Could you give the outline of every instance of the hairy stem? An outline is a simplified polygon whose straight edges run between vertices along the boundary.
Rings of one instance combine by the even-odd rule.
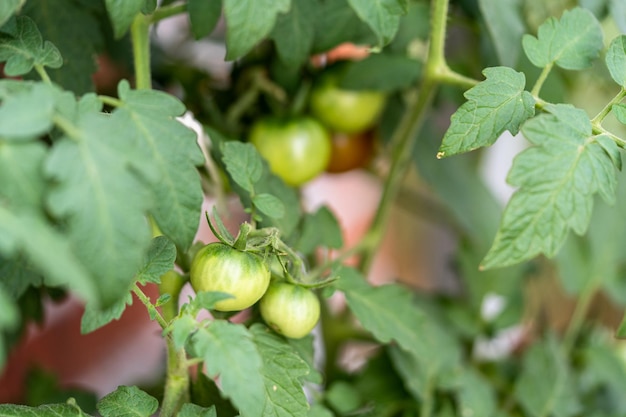
[[[184,348],[176,349],[173,342],[172,338],[166,338],[168,355],[167,362],[167,377],[160,415],[162,417],[171,417],[176,416],[183,404],[189,402],[189,392],[190,378],[187,366],[187,358]]]
[[[429,47],[424,76],[419,91],[418,99],[408,108],[394,133],[392,140],[393,147],[391,167],[385,183],[382,196],[374,219],[367,237],[369,244],[365,246],[359,268],[365,273],[369,270],[375,253],[382,239],[385,227],[394,201],[400,189],[403,178],[410,165],[413,149],[417,139],[417,134],[423,122],[426,112],[432,101],[438,86],[442,79],[447,79],[441,75],[451,73],[446,64],[444,53],[446,29],[446,22],[448,11],[448,0],[433,0],[431,15],[431,31]]]

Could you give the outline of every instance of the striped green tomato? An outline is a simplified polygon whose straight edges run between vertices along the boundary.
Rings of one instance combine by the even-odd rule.
[[[261,315],[267,324],[278,333],[290,338],[301,338],[307,335],[314,328],[320,317],[320,303],[317,297],[310,289],[284,282],[273,282],[269,287],[259,304]]]
[[[202,291],[225,292],[235,297],[217,302],[214,309],[220,311],[237,311],[245,309],[251,306],[260,299],[267,290],[270,280],[270,271],[266,264],[261,257],[255,254],[238,250],[226,244],[217,242],[209,244],[198,251],[191,265],[190,274],[191,285],[196,292]]]

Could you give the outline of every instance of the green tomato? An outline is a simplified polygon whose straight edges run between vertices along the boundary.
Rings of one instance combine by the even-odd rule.
[[[320,317],[320,302],[314,293],[309,289],[284,282],[273,282],[269,287],[259,304],[261,315],[267,324],[278,333],[290,338],[301,338],[307,335],[314,328]]]
[[[330,135],[324,127],[313,118],[303,116],[292,118],[283,119],[277,118],[267,118],[258,120],[251,128],[249,139],[259,152],[268,162],[271,170],[286,183],[293,186],[298,186],[315,177],[325,170],[331,156],[331,140]]]
[[[379,91],[367,90],[347,90],[339,87],[337,75],[333,73],[327,73],[316,83],[311,92],[310,99],[310,110],[313,115],[332,131],[350,134],[359,133],[371,128],[376,122],[384,107],[386,99],[385,94]]]
[[[270,280],[270,271],[263,259],[253,253],[241,251],[222,243],[211,243],[199,250],[193,260],[190,271],[190,279],[192,287],[196,292],[203,291],[211,291],[228,293],[234,297],[217,302],[214,309],[220,311],[237,311],[245,309],[251,306],[260,299],[267,290]]]

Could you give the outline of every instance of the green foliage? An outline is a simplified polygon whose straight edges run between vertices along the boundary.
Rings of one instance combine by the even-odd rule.
[[[154,414],[158,407],[158,401],[153,397],[135,387],[120,386],[117,390],[104,397],[98,402],[97,407],[100,414],[104,417],[129,417],[133,416],[142,417],[148,417]]]
[[[0,34],[0,62],[6,62],[4,69],[5,73],[10,76],[17,76],[27,74],[35,67],[40,67],[47,66],[53,68],[59,68],[62,64],[62,58],[58,49],[49,41],[43,41],[41,34],[34,22],[29,17],[21,16],[16,19],[15,27],[10,34]]]
[[[23,9],[23,13],[33,19],[45,39],[51,42],[57,47],[63,58],[64,63],[71,61],[72,65],[66,65],[49,71],[50,78],[57,84],[78,94],[88,93],[94,89],[92,75],[96,72],[97,66],[93,56],[103,48],[106,36],[106,27],[103,21],[105,12],[100,2],[86,2],[79,0],[28,0]]]
[[[129,303],[140,302],[161,328],[168,355],[163,390],[122,386],[99,401],[79,390],[60,388],[55,376],[32,373],[24,405],[0,405],[0,416],[87,416],[95,405],[100,416],[292,416],[557,417],[625,415],[623,387],[626,382],[623,348],[610,334],[626,335],[626,318],[617,330],[587,319],[597,295],[607,296],[612,308],[626,305],[623,207],[626,203],[626,180],[621,172],[626,118],[626,40],[623,1],[584,1],[568,10],[569,2],[542,2],[538,0],[420,1],[394,0],[247,0],[171,1],[5,0],[0,6],[0,57],[4,75],[24,78],[0,81],[0,368],[32,318],[42,319],[42,301],[70,293],[86,303],[80,330],[86,334],[120,318]],[[246,137],[255,121],[266,117],[309,116],[308,89],[329,70],[310,58],[347,42],[371,47],[367,58],[354,61],[328,53],[329,62],[337,59],[342,89],[383,91],[388,102],[379,124],[367,134],[374,137],[376,155],[367,172],[382,183],[381,199],[363,238],[346,249],[344,238],[352,236],[327,205],[310,211],[309,189],[285,185]],[[243,312],[218,312],[213,307],[231,294],[198,291],[179,307],[177,290],[163,288],[156,302],[142,292],[167,273],[186,283],[199,243],[194,244],[203,203],[213,203],[211,225],[217,237],[262,259],[272,271],[272,279],[321,290],[322,318],[313,333],[294,341],[263,325],[258,304]],[[393,283],[373,286],[367,279],[375,255],[409,251],[378,251],[384,236],[398,246],[411,231],[401,223],[392,236],[383,234],[394,203],[428,232],[447,241],[425,272],[399,267],[401,278],[416,286]],[[223,43],[229,65],[205,71],[151,43],[154,25],[175,14],[186,15],[191,38]],[[516,190],[503,208],[487,186],[481,168],[494,156],[487,149],[506,131],[526,146],[515,158],[506,180]],[[93,83],[97,53],[119,59],[126,44],[114,41],[128,35],[134,48],[125,65],[136,72],[106,96]],[[236,195],[247,218],[236,238],[230,230],[234,203],[225,194]],[[211,139],[208,144],[177,118],[191,113]],[[558,292],[562,289],[577,302],[572,317],[551,317],[564,311]],[[412,279],[428,275],[429,292]],[[361,197],[350,189],[348,197],[360,209]],[[342,264],[355,255],[361,262],[352,269]],[[563,333],[553,331],[559,319],[568,324]],[[404,174],[414,165],[418,180]]]
[[[483,262],[483,267],[505,266],[530,259],[540,253],[553,257],[562,245],[570,228],[580,235],[585,232],[589,223],[593,204],[593,195],[598,192],[608,204],[614,201],[616,180],[614,163],[605,149],[604,144],[612,155],[618,149],[613,141],[605,141],[593,136],[591,124],[583,111],[570,106],[556,105],[546,108],[550,113],[543,114],[531,120],[523,126],[522,131],[527,139],[535,146],[528,149],[517,157],[507,180],[520,188],[511,199],[503,215],[502,223],[493,245]],[[545,226],[550,224],[550,233],[545,233]]]
[[[195,38],[199,39],[210,34],[215,27],[219,19],[222,9],[222,2],[219,0],[208,1],[200,0],[189,0],[187,5],[192,32]]]
[[[228,41],[226,59],[233,60],[239,58],[248,52],[262,39],[269,34],[276,22],[278,14],[287,12],[290,7],[291,0],[279,0],[275,1],[271,0],[223,0],[223,6],[225,18],[228,24],[227,35]]]
[[[105,0],[106,9],[111,21],[113,28],[115,37],[118,38],[122,37],[129,29],[135,17],[144,7],[147,0]]]
[[[551,18],[540,26],[537,37],[526,35],[522,38],[524,50],[531,62],[536,66],[542,68],[556,64],[562,68],[576,70],[587,68],[598,55],[603,46],[603,36],[601,27],[592,13],[585,9],[578,8],[564,12],[560,19]]]
[[[184,251],[188,249],[195,235],[200,218],[199,208],[202,202],[202,193],[199,176],[194,165],[200,165],[204,159],[192,131],[174,119],[185,111],[183,104],[171,95],[155,91],[131,90],[127,82],[122,82],[119,86],[119,96],[123,104],[114,111],[111,123],[132,141],[133,151],[142,152],[141,157],[135,158],[134,163],[148,181],[154,198],[159,204],[153,206],[150,212],[161,231],[173,240],[177,247]]]
[[[547,415],[564,416],[571,416],[579,414],[581,406],[575,393],[575,386],[570,376],[566,361],[558,345],[551,338],[546,341],[534,344],[526,353],[524,357],[522,371],[515,388],[515,396],[530,416],[543,416]]]
[[[534,115],[534,100],[531,94],[524,90],[525,84],[525,78],[523,74],[506,67],[485,68],[484,73],[486,80],[469,90],[464,94],[468,101],[461,106],[451,118],[451,124],[444,137],[438,156],[442,157],[472,150],[493,144],[506,129],[513,134],[517,134],[522,123]]]

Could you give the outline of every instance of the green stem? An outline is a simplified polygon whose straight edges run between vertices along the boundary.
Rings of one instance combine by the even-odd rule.
[[[150,17],[139,13],[134,19],[131,26],[131,37],[133,49],[135,76],[136,89],[151,89],[150,47],[149,35],[150,23]]]
[[[568,356],[571,351],[583,325],[591,304],[601,284],[601,280],[598,274],[594,273],[581,292],[577,300],[575,308],[569,323],[565,332],[561,346],[566,356]]]
[[[592,126],[596,127],[600,127],[602,122],[611,110],[614,105],[621,102],[626,96],[626,89],[622,88],[620,91],[605,107],[591,120]]]
[[[431,36],[425,72],[417,100],[408,108],[395,131],[392,140],[393,147],[391,167],[384,186],[383,193],[375,217],[368,233],[370,244],[364,247],[363,256],[360,263],[361,272],[367,273],[371,265],[375,253],[383,236],[384,228],[406,172],[410,165],[413,149],[417,139],[417,134],[423,122],[425,114],[433,99],[440,81],[441,74],[450,73],[446,64],[444,54],[448,0],[434,0],[432,9],[431,22]]]
[[[164,329],[168,326],[168,323],[158,311],[151,301],[148,296],[146,296],[142,290],[141,290],[137,284],[133,288],[133,292],[141,302],[145,305],[149,312],[153,313],[158,324]]]
[[[469,89],[481,82],[477,80],[458,73],[450,69],[446,64],[442,64],[442,68],[436,76],[437,81],[442,84],[455,85],[465,89]]]
[[[34,67],[36,71],[43,81],[48,84],[52,84],[52,82],[48,74],[43,65],[34,65]]]
[[[52,119],[54,124],[62,130],[66,135],[66,136],[75,141],[80,141],[82,133],[71,121],[62,116],[58,113],[54,115]]]
[[[167,362],[167,377],[165,385],[160,417],[171,417],[176,416],[183,404],[189,402],[189,393],[190,379],[186,354],[184,348],[176,349],[172,337],[166,338],[168,355]]]
[[[253,227],[248,223],[242,223],[240,226],[240,230],[235,242],[234,241],[233,247],[238,250],[242,251],[246,249],[247,242],[249,234]]]
[[[538,97],[540,91],[550,72],[553,66],[553,63],[549,63],[546,67],[544,67],[540,75],[532,89],[531,92],[532,95]]]
[[[186,3],[182,4],[171,5],[167,6],[158,8],[150,17],[150,23],[155,23],[159,21],[170,17],[176,15],[183,13],[187,11],[187,4]]]
[[[433,378],[429,376],[427,379],[423,397],[422,399],[420,413],[419,415],[422,417],[430,417],[432,413],[433,409]]]
[[[98,98],[101,102],[108,105],[112,107],[119,107],[123,106],[123,102],[121,100],[111,97],[103,95],[99,95]]]

